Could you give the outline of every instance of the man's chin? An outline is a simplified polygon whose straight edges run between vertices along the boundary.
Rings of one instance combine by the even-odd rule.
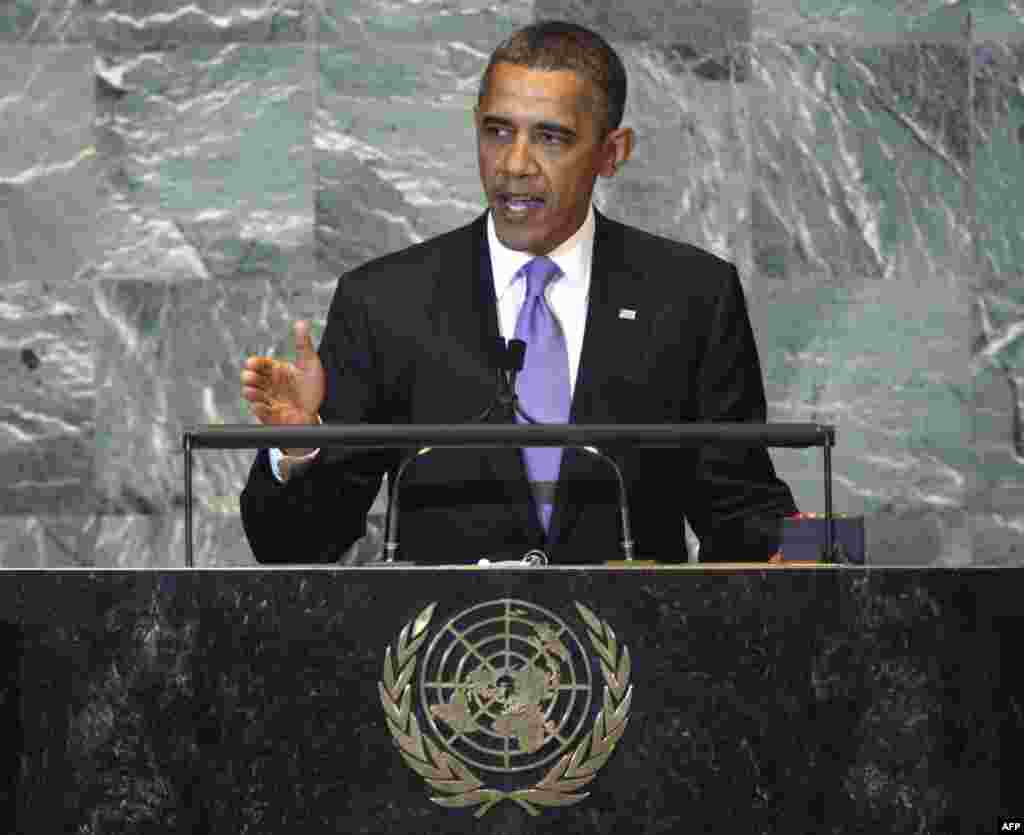
[[[495,232],[500,242],[510,250],[526,252],[533,254],[544,254],[554,248],[547,244],[546,237],[542,234],[538,234],[536,230],[526,230],[520,226],[503,223],[500,218],[495,218]]]
[[[524,252],[532,254],[539,254],[534,251],[540,248],[538,242],[532,241],[528,239],[512,238],[502,235],[499,231],[498,238],[503,245],[510,250]]]

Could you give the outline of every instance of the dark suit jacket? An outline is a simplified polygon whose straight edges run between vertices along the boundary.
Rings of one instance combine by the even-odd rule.
[[[575,423],[764,422],[766,408],[760,364],[737,272],[730,264],[698,248],[645,233],[597,214],[589,306],[570,420]],[[320,414],[325,423],[449,423],[470,421],[494,401],[497,377],[492,354],[499,329],[484,214],[472,224],[361,266],[340,278],[318,352],[327,373],[327,393]],[[580,451],[565,450],[553,513],[550,539],[544,540],[519,450],[440,450],[421,457],[404,473],[399,531],[402,557],[426,564],[474,561],[483,556],[518,557],[531,548],[544,547],[554,563],[591,563],[620,558],[616,487],[605,465]],[[620,463],[626,476],[637,557],[685,562],[683,514],[701,540],[701,560],[763,560],[778,548],[778,519],[797,510],[789,489],[778,477],[764,448],[708,447],[698,449],[607,449]],[[267,450],[259,450],[241,498],[242,523],[259,562],[335,562],[365,531],[366,515],[386,471],[394,475],[399,453],[326,448],[307,472],[282,485],[272,477]],[[635,319],[621,318],[622,308],[636,311]]]

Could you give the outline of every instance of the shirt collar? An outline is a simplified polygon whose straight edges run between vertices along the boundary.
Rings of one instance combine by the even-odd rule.
[[[548,254],[561,270],[564,278],[559,280],[588,290],[596,224],[593,203],[588,206],[586,218],[580,228],[569,238]],[[488,211],[487,234],[496,296],[499,300],[511,287],[523,266],[535,257],[531,254],[510,249],[503,245],[497,237],[492,213]]]

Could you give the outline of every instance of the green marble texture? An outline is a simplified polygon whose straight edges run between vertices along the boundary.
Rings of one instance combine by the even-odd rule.
[[[470,112],[487,55],[500,39],[536,17],[565,17],[596,27],[620,50],[630,75],[627,117],[640,138],[634,160],[596,192],[597,205],[613,217],[707,248],[738,264],[766,375],[770,420],[820,421],[837,425],[835,510],[866,515],[869,563],[1014,565],[1024,559],[1024,223],[1020,206],[1024,137],[1024,13],[1016,0],[769,0],[673,3],[558,0],[489,4],[464,0],[288,2],[264,6],[143,0],[51,5],[18,1],[0,11],[0,371],[0,466],[14,475],[0,490],[0,566],[173,565],[183,561],[180,431],[187,423],[248,420],[238,389],[238,369],[248,352],[289,352],[291,321],[302,315],[321,329],[336,278],[346,269],[467,222],[483,208]],[[197,486],[200,565],[240,565],[250,561],[236,515],[247,455],[203,453]],[[773,458],[804,510],[822,510],[820,455],[779,449]],[[361,560],[379,544],[379,500],[366,539],[349,560]]]
[[[1002,41],[1019,42],[1024,36],[1024,8],[1018,0],[971,0],[969,7],[972,11],[974,22],[974,32],[976,37]]]
[[[755,28],[758,37],[776,37],[797,41],[841,40],[862,43],[874,41],[895,42],[915,39],[940,40],[957,40],[968,27],[968,16],[978,4],[976,0],[840,0],[753,0]]]

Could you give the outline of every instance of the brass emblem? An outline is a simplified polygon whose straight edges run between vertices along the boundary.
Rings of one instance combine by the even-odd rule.
[[[534,816],[543,807],[575,805],[590,794],[577,791],[591,781],[610,757],[627,724],[632,695],[629,648],[619,645],[611,627],[578,601],[575,606],[587,628],[590,645],[599,660],[604,686],[602,706],[591,721],[594,692],[590,656],[571,628],[554,613],[526,601],[505,598],[482,603],[458,613],[438,629],[423,656],[416,688],[412,680],[437,603],[431,603],[403,628],[386,652],[379,690],[389,727],[403,760],[440,794],[430,800],[445,807],[481,807],[474,813],[478,819],[501,800],[513,800]],[[521,786],[511,785],[526,772],[545,770],[538,781]],[[478,771],[497,775],[500,786],[487,786]],[[412,702],[416,690],[426,728],[422,727]]]

